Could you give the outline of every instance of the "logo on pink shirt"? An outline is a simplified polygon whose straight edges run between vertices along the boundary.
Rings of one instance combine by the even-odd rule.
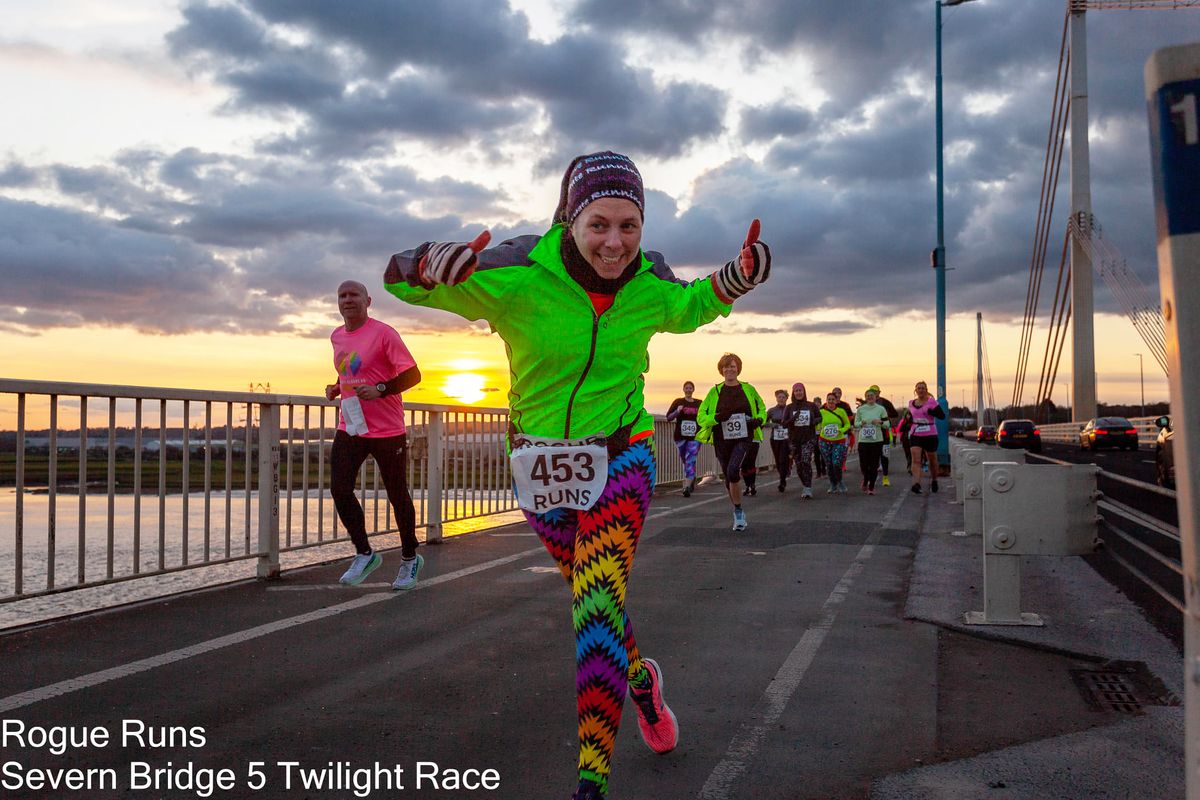
[[[363,363],[363,362],[357,351],[352,351],[349,353],[339,353],[337,357],[337,367],[339,374],[346,375],[357,375]]]

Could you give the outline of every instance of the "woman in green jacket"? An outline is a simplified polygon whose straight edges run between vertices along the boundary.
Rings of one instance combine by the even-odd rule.
[[[847,493],[843,478],[843,471],[847,455],[847,441],[851,423],[845,410],[840,407],[837,393],[831,392],[826,395],[826,402],[821,408],[818,429],[820,440],[819,447],[827,468],[830,486],[826,493]]]
[[[736,354],[726,353],[718,362],[718,370],[726,379],[709,390],[697,413],[698,441],[714,445],[724,481],[733,507],[733,531],[746,530],[747,520],[741,505],[742,491],[740,481],[746,469],[753,469],[762,437],[762,427],[766,421],[766,405],[754,386],[738,381],[743,362]]]
[[[575,158],[565,172],[552,228],[540,237],[520,237],[487,251],[488,231],[469,243],[430,243],[393,257],[384,278],[385,288],[405,302],[444,309],[470,320],[485,319],[505,343],[511,375],[509,444],[518,499],[526,518],[558,564],[571,589],[576,648],[579,769],[575,800],[602,800],[606,795],[615,740],[627,689],[633,699],[643,740],[657,753],[670,752],[678,740],[678,724],[662,697],[662,673],[657,663],[640,655],[625,605],[626,585],[655,484],[652,416],[645,410],[643,392],[649,340],[658,332],[686,333],[729,313],[733,301],[769,277],[770,251],[758,238],[759,222],[753,221],[739,255],[704,280],[678,281],[664,264],[641,251],[644,193],[640,174],[630,158],[608,151]]]

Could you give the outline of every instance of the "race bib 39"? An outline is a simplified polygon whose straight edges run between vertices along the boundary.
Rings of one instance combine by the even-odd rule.
[[[749,435],[749,429],[746,414],[734,414],[729,419],[722,423],[722,432],[724,439],[728,440],[741,439],[746,439]]]

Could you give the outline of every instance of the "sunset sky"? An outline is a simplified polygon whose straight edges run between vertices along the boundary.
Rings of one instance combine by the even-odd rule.
[[[652,410],[663,411],[683,381],[717,382],[717,357],[734,350],[746,361],[744,377],[765,393],[799,379],[820,392],[837,383],[853,395],[876,382],[894,399],[907,398],[916,379],[935,380],[934,274],[927,264],[934,239],[933,3],[929,0],[710,0],[545,2],[244,0],[213,2],[0,0],[4,23],[0,36],[0,262],[5,288],[0,314],[0,377],[233,390],[268,381],[276,392],[316,395],[333,376],[329,331],[337,324],[334,289],[346,277],[364,281],[374,298],[373,314],[400,329],[427,378],[408,400],[447,403],[449,390],[505,406],[506,375],[501,341],[451,315],[404,305],[383,291],[381,277],[390,253],[430,240],[466,240],[486,226],[499,238],[547,228],[564,166],[578,153],[610,148],[633,157],[648,191],[644,248],[662,251],[681,277],[698,278],[735,256],[748,222],[758,216],[775,258],[770,284],[739,300],[731,317],[689,336],[660,335],[652,345],[646,397]],[[1058,0],[979,0],[945,11],[949,402],[972,401],[976,311],[983,312],[997,402],[1010,398],[1065,3]],[[1200,10],[1088,12],[1093,208],[1106,238],[1156,295],[1157,273],[1142,67],[1153,49],[1198,38]],[[1166,400],[1166,380],[1104,283],[1096,276],[1098,395],[1103,403],[1139,399],[1138,352],[1145,353],[1146,400]],[[1036,385],[1050,296],[1044,288],[1031,377]],[[1053,283],[1065,214],[1060,201],[1046,269]],[[1054,399],[1065,403],[1071,365],[1067,348]]]

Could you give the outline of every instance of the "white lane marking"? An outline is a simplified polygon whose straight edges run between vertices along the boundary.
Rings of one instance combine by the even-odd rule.
[[[269,586],[265,589],[270,592],[275,592],[327,590],[343,591],[356,590],[373,590],[380,591],[384,589],[391,589],[390,583],[374,582],[364,583],[358,585],[332,584],[318,584],[283,586]]]
[[[48,699],[123,678],[210,652],[242,643],[290,628],[335,616],[448,582],[545,551],[539,547],[424,580],[406,592],[379,593],[223,636],[155,656],[76,677],[0,699],[0,713],[6,712]]]
[[[381,592],[274,622],[258,626],[136,661],[72,678],[12,695],[0,699],[0,714],[52,698],[134,675],[301,625],[325,619],[446,583],[534,555],[546,552],[541,546],[421,581],[407,592]],[[653,519],[726,498],[722,493],[714,498],[662,511],[647,518]],[[293,587],[297,590],[309,587]]]
[[[560,573],[560,571],[557,567],[537,566],[523,568],[523,571],[528,571],[532,573],[539,574]]]
[[[703,800],[725,800],[732,796],[732,789],[748,770],[768,732],[774,729],[787,704],[799,685],[836,620],[839,607],[845,600],[854,581],[872,555],[884,531],[894,518],[907,494],[901,494],[893,504],[881,523],[868,538],[847,570],[822,605],[820,619],[805,632],[776,674],[752,712],[753,723],[744,723],[731,742],[724,756],[707,779],[698,796]]]

